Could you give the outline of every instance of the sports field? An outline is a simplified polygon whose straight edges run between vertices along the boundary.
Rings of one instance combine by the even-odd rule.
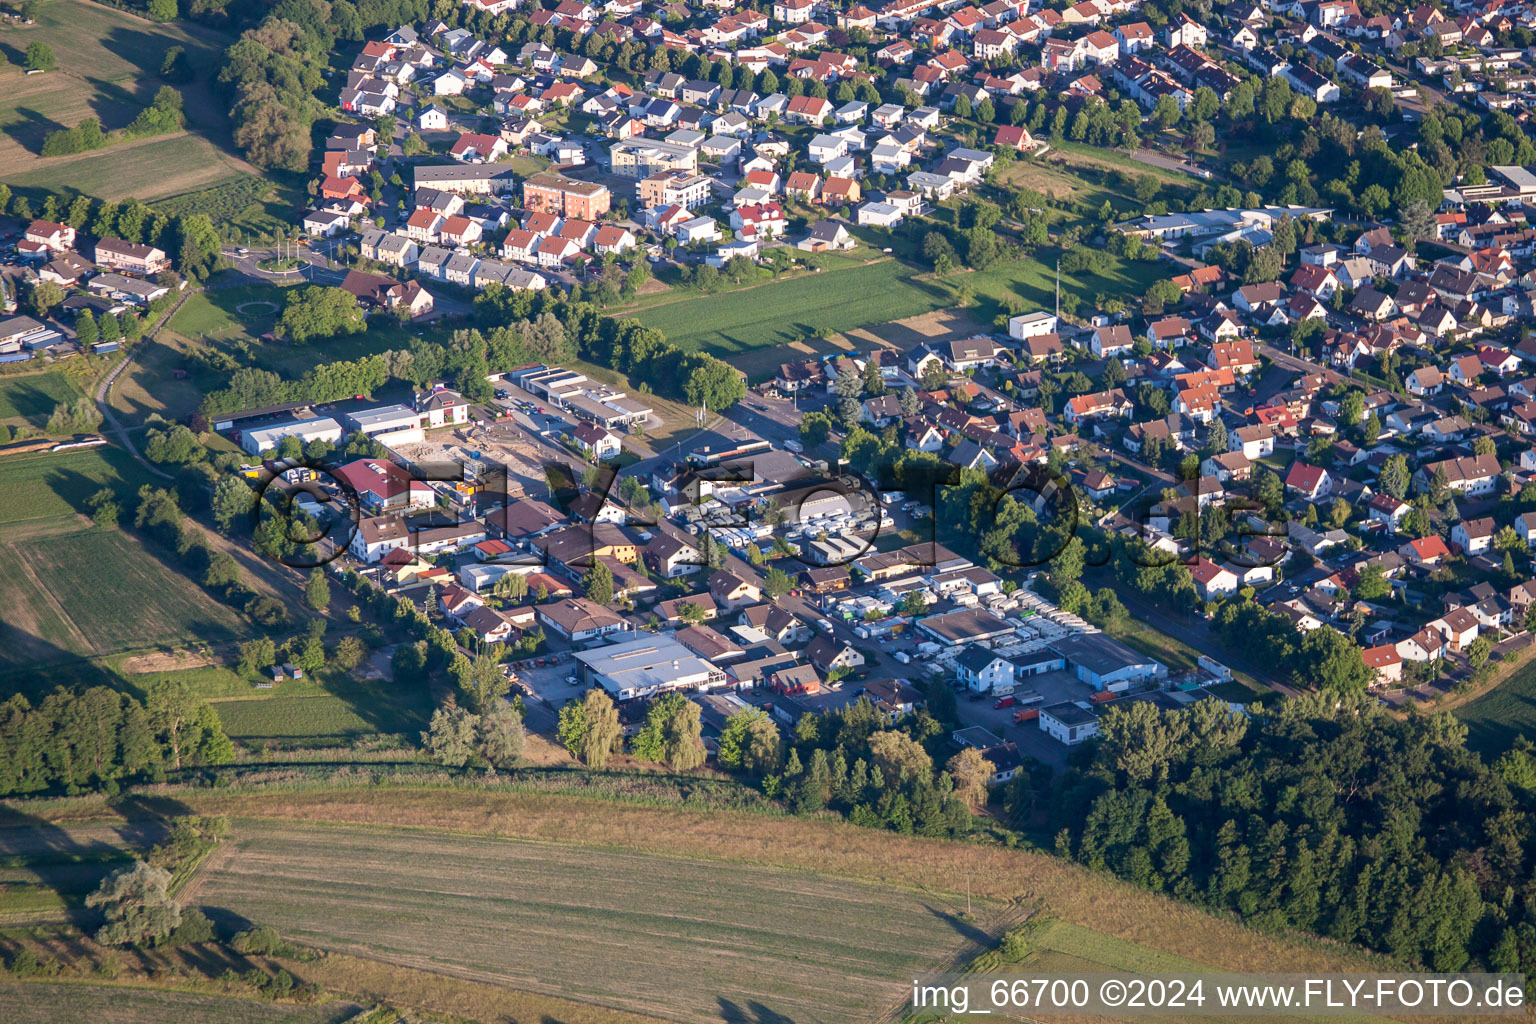
[[[410,829],[369,829],[267,821],[238,823],[232,847],[211,861],[188,895],[198,902],[273,924],[300,942],[531,991],[688,1021],[761,1020],[868,1022],[899,1002],[912,974],[982,947],[990,904],[976,907],[981,924],[961,921],[951,900],[912,891],[807,873],[603,848],[470,837],[443,838]]]
[[[165,1024],[174,1020],[204,1024],[341,1024],[360,1012],[361,1007],[348,1003],[331,1003],[321,1006],[302,1006],[226,996],[74,982],[0,982],[0,1020],[41,1024]]]

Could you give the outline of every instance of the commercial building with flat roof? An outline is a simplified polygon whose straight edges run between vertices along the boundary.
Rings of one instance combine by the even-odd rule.
[[[1001,618],[983,609],[971,608],[930,616],[917,620],[916,626],[939,642],[949,646],[954,646],[968,642],[978,642],[999,638],[1013,633],[1013,627]]]
[[[1167,673],[1166,667],[1156,660],[1133,650],[1103,633],[1075,633],[1051,642],[1051,647],[1064,657],[1079,679],[1099,690],[1123,691],[1134,681],[1161,677]]]
[[[344,433],[341,425],[333,418],[325,417],[299,421],[294,421],[243,431],[241,437],[241,445],[247,452],[256,455],[275,449],[287,437],[296,437],[304,444],[316,440],[339,441]]]
[[[704,690],[726,685],[727,675],[673,638],[664,636],[650,636],[575,654],[576,661],[582,666],[581,676],[584,682],[600,686],[616,700],[643,698],[675,690]]]
[[[1040,729],[1068,746],[1084,741],[1098,734],[1098,721],[1093,712],[1071,702],[1064,702],[1042,709],[1039,718]]]

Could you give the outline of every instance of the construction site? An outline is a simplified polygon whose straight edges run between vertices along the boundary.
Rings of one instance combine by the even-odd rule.
[[[484,426],[466,426],[419,441],[397,445],[391,449],[405,464],[424,479],[443,479],[448,475],[441,470],[452,465],[461,474],[465,491],[485,489],[504,493],[509,498],[528,497],[546,499],[550,494],[544,467],[546,458],[535,445],[510,424],[491,424]],[[499,478],[504,470],[505,483]]]

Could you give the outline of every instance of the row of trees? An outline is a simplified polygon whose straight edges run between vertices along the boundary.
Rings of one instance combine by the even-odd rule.
[[[19,693],[0,705],[0,794],[26,794],[52,789],[76,791],[89,787],[114,787],[129,779],[155,777],[164,771],[191,765],[221,764],[233,760],[233,748],[213,708],[180,682],[160,681],[150,685],[143,702],[101,685],[82,690],[57,689],[35,706]]]
[[[185,124],[182,95],[169,85],[160,88],[151,104],[145,108],[123,129],[110,133],[104,132],[98,118],[88,117],[72,128],[57,129],[46,136],[41,151],[44,157],[79,153],[101,148],[115,142],[167,134],[181,130]]]

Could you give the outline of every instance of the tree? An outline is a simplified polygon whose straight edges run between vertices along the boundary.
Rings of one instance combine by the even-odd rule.
[[[1408,468],[1406,457],[1402,455],[1393,455],[1386,460],[1379,475],[1379,483],[1382,490],[1391,497],[1401,500],[1408,491],[1411,478]]]
[[[171,769],[181,769],[184,759],[197,764],[223,764],[233,760],[234,750],[213,708],[181,681],[160,680],[150,685],[146,701],[146,712],[153,735],[167,753]]]
[[[583,576],[582,583],[586,597],[595,603],[603,605],[609,604],[614,600],[615,586],[613,574],[606,564],[596,559],[587,573]]]
[[[55,67],[56,59],[53,49],[47,43],[35,42],[28,45],[25,54],[27,71],[44,71],[51,70]]]
[[[505,769],[515,767],[522,757],[526,739],[523,720],[516,710],[503,701],[496,706],[479,716],[476,733],[478,752],[483,759],[495,768]]]
[[[287,295],[284,309],[277,323],[277,334],[296,343],[303,343],[315,338],[362,333],[367,328],[364,315],[353,295],[342,288],[311,285],[290,290]]]
[[[716,757],[722,767],[755,775],[762,775],[777,770],[781,755],[781,742],[778,727],[762,709],[748,708],[730,715],[721,733]]]
[[[428,730],[422,734],[422,742],[428,754],[435,762],[450,767],[463,767],[475,754],[477,717],[459,705],[450,697],[447,703],[434,712]]]
[[[510,683],[502,669],[499,660],[492,655],[482,654],[471,660],[459,657],[456,664],[460,689],[465,693],[474,712],[483,715],[498,705],[510,688]]]
[[[570,754],[590,767],[600,769],[606,766],[622,734],[617,711],[608,695],[599,688],[588,691],[580,701],[572,700],[561,709],[557,730],[559,738]]]
[[[53,308],[63,302],[65,297],[63,290],[60,286],[50,281],[41,280],[32,286],[29,295],[29,303],[34,312],[40,317],[46,317]]]
[[[882,771],[886,785],[893,787],[902,781],[903,773],[909,778],[927,781],[932,774],[932,760],[920,744],[904,733],[887,730],[875,733],[870,739],[869,744],[871,756],[876,767]]]
[[[81,311],[77,316],[75,322],[75,327],[78,341],[83,346],[88,348],[96,344],[99,339],[99,329],[94,317],[89,309]]]
[[[799,427],[799,431],[802,442],[807,448],[817,448],[826,441],[829,435],[832,425],[831,419],[821,412],[808,412],[803,416]]]
[[[979,749],[968,746],[952,757],[946,765],[946,771],[954,783],[956,794],[974,811],[986,802],[989,783],[996,772],[996,766],[985,758]]]
[[[216,523],[221,532],[228,533],[236,523],[249,517],[256,504],[257,496],[241,477],[229,474],[221,477],[214,487],[210,506]]]
[[[1382,568],[1379,564],[1370,564],[1360,571],[1355,590],[1355,597],[1360,600],[1367,601],[1374,601],[1385,597],[1390,593],[1391,588]]]
[[[1492,643],[1487,636],[1479,636],[1468,645],[1467,656],[1469,665],[1475,670],[1481,669],[1488,661],[1492,652]]]
[[[178,224],[181,242],[177,263],[178,270],[189,279],[200,281],[205,280],[218,264],[220,257],[221,239],[209,216],[205,214],[191,214],[181,218]]]
[[[763,587],[763,593],[772,599],[776,600],[788,593],[792,586],[792,580],[785,571],[777,567],[771,567],[766,575]]]
[[[259,637],[240,644],[238,666],[242,672],[253,673],[259,672],[273,665],[277,659],[274,641],[268,637]]]
[[[1413,199],[1400,210],[1400,224],[1410,248],[1417,242],[1437,238],[1437,228],[1433,210],[1427,202],[1422,199]]]
[[[313,610],[323,614],[327,609],[331,600],[329,584],[322,567],[317,566],[309,573],[305,587],[305,603]]]
[[[217,588],[227,587],[238,582],[240,578],[239,564],[229,552],[220,551],[211,555],[201,583],[206,587]]]
[[[345,670],[349,671],[361,663],[367,651],[361,640],[355,636],[345,636],[338,641],[332,655],[332,663]]]
[[[130,866],[119,868],[105,877],[99,887],[86,898],[86,906],[101,911],[106,920],[94,937],[102,945],[127,945],[148,946],[156,944],[168,937],[182,921],[182,909],[169,894],[171,875],[167,870],[138,859]]]
[[[158,22],[169,22],[177,19],[178,13],[177,0],[149,0],[146,9],[147,16],[152,20]]]
[[[633,741],[632,749],[636,757],[655,762],[666,763],[675,770],[688,771],[703,764],[706,754],[701,735],[700,705],[673,691],[658,697],[650,705],[645,723]]]

